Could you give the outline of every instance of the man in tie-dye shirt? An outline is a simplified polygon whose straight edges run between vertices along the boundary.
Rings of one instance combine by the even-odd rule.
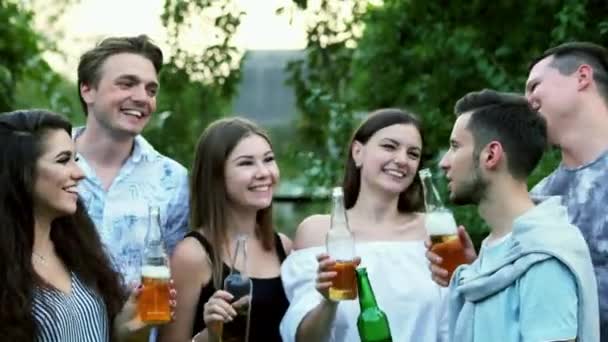
[[[89,213],[97,227],[101,237],[117,268],[124,276],[126,284],[132,285],[140,281],[142,254],[148,223],[148,208],[152,205],[160,207],[162,235],[169,253],[186,232],[188,220],[188,184],[187,171],[182,165],[160,154],[140,135],[156,108],[156,97],[159,86],[158,77],[163,61],[162,51],[145,36],[108,38],[81,56],[78,68],[78,82],[80,99],[86,118],[85,127],[76,129],[74,134],[80,165],[87,177],[79,185],[80,194]]]
[[[574,42],[564,44],[547,50],[531,64],[528,80],[526,84],[526,95],[531,104],[546,118],[548,125],[548,134],[550,142],[561,149],[562,160],[559,167],[533,188],[532,193],[539,195],[558,195],[562,197],[562,203],[567,207],[570,221],[580,229],[588,244],[597,279],[600,309],[601,341],[608,341],[608,141],[608,50],[600,46],[589,43]]]

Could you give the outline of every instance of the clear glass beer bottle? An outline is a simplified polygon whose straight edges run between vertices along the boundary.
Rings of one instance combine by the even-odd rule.
[[[334,187],[332,193],[332,199],[331,222],[326,238],[326,244],[327,252],[332,259],[336,262],[334,270],[337,274],[329,290],[329,298],[336,301],[345,300],[351,300],[357,297],[356,277],[355,272],[356,265],[354,261],[355,253],[354,237],[349,227],[345,208],[343,191],[341,187]]]
[[[458,236],[457,226],[452,211],[445,207],[441,199],[438,191],[432,179],[432,175],[430,169],[422,169],[419,172],[423,188],[426,210],[425,227],[432,243],[431,250],[440,256],[443,260],[440,266],[448,271],[448,277],[451,278],[453,272],[458,266],[467,262],[462,245]]]
[[[138,299],[138,313],[141,320],[146,323],[151,324],[162,324],[171,321],[171,313],[169,301],[169,292],[170,270],[168,264],[168,260],[161,234],[160,211],[159,207],[152,205],[149,209],[149,223],[145,241],[141,273],[143,289]]]
[[[357,326],[360,338],[362,342],[392,342],[392,338],[388,319],[385,313],[381,310],[377,304],[373,290],[366,269],[361,267],[356,270],[357,274],[357,280],[359,295],[360,313],[357,320]]]
[[[247,273],[247,253],[246,248],[248,235],[244,234],[239,234],[236,239],[236,247],[234,255],[232,255],[232,261],[229,275],[224,279],[224,290],[233,295],[233,300],[232,304],[238,314],[232,322],[225,322],[220,328],[221,342],[245,342],[249,340],[249,329],[252,288],[253,290],[252,282]]]

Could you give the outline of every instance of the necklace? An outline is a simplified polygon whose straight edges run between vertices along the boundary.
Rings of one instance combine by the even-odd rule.
[[[36,258],[34,260],[46,266],[47,262],[46,258],[42,255],[34,251],[32,251],[34,257],[35,256]]]

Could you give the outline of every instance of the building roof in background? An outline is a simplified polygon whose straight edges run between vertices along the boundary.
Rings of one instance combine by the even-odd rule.
[[[265,127],[289,125],[296,117],[297,113],[295,94],[293,88],[285,83],[288,77],[285,67],[289,61],[301,59],[305,56],[303,50],[251,50],[246,53],[242,66],[242,79],[239,85],[238,92],[233,103],[233,113],[250,119]]]

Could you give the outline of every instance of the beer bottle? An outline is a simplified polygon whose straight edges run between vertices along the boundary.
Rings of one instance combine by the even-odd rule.
[[[237,317],[231,322],[223,324],[220,331],[221,342],[239,342],[248,341],[249,329],[249,317],[251,305],[252,286],[252,282],[247,273],[247,254],[246,250],[247,234],[239,234],[236,239],[236,249],[231,261],[230,274],[224,279],[224,290],[233,295],[233,300],[232,304],[237,312]]]
[[[356,267],[354,260],[355,256],[353,235],[349,227],[344,204],[344,197],[342,187],[334,187],[332,193],[332,199],[331,222],[326,238],[326,244],[327,252],[332,259],[336,262],[334,270],[337,274],[332,281],[332,285],[329,290],[329,298],[336,301],[345,300],[351,300],[356,298],[357,294],[355,269]]]
[[[467,262],[462,245],[458,236],[457,226],[452,211],[445,207],[433,182],[431,171],[426,168],[419,171],[420,176],[423,188],[426,212],[425,227],[432,243],[431,251],[441,256],[443,260],[440,266],[448,271],[448,276],[450,279],[454,270],[460,265]]]
[[[392,338],[388,321],[386,314],[378,307],[370,281],[367,273],[366,268],[361,267],[356,270],[359,295],[360,313],[358,317],[357,324],[359,335],[362,342],[392,342]]]
[[[152,205],[149,209],[149,222],[144,247],[142,267],[142,282],[143,288],[138,300],[138,313],[141,320],[146,323],[151,324],[160,324],[169,322],[171,319],[171,312],[169,302],[169,287],[170,273],[167,256],[162,238],[160,219],[160,208]]]

